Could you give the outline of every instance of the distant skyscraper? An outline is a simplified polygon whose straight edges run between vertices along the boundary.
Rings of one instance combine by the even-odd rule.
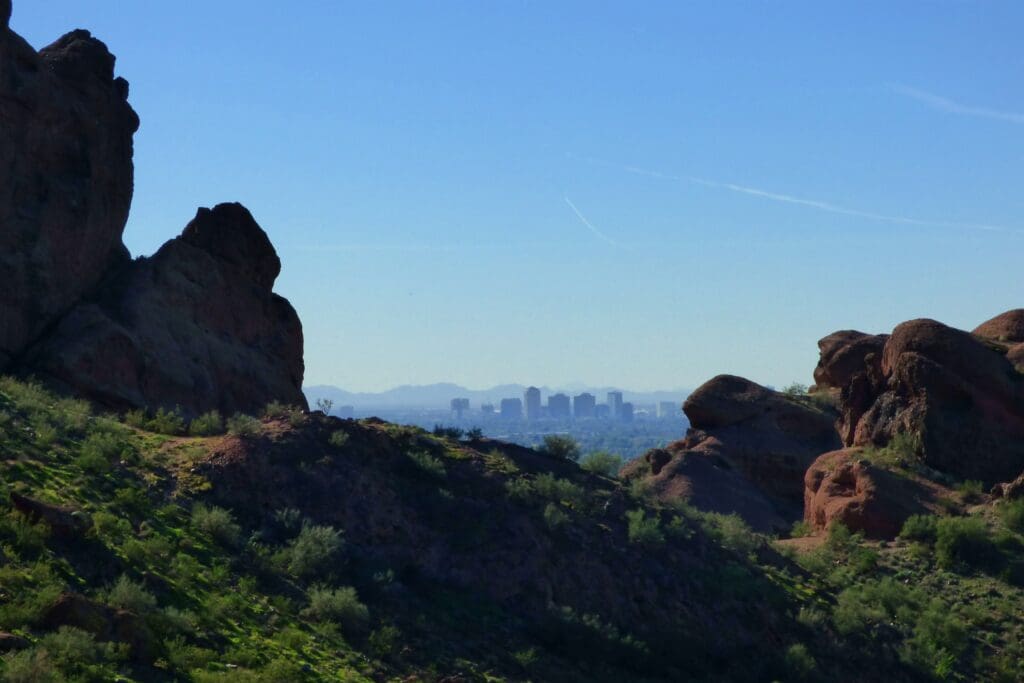
[[[634,415],[634,407],[632,403],[627,402],[621,404],[619,408],[619,414],[618,419],[627,422],[632,422]]]
[[[614,391],[607,393],[607,402],[610,409],[610,414],[612,418],[617,419],[621,417],[621,410],[623,403],[623,397],[622,392]]]
[[[559,393],[548,397],[548,416],[554,419],[566,419],[571,416],[570,397],[564,394]]]
[[[661,419],[669,419],[679,417],[681,409],[678,403],[670,401],[662,401],[658,403],[657,412],[657,417]]]
[[[596,398],[591,394],[587,393],[583,393],[573,398],[573,411],[576,419],[595,418]]]
[[[503,419],[514,420],[522,419],[523,413],[523,409],[522,400],[518,398],[501,399],[500,408],[500,414]]]
[[[464,412],[468,410],[470,406],[470,402],[468,398],[453,398],[450,403],[451,410],[455,415],[457,419],[461,420]]]
[[[611,413],[610,406],[606,404],[599,404],[595,406],[595,417],[599,419],[608,419],[611,417]]]
[[[486,416],[492,416],[495,412],[495,408],[493,404],[489,403],[485,403],[481,405],[481,412]]]
[[[526,418],[532,421],[541,418],[541,393],[538,388],[531,386],[524,393],[524,401],[526,414]]]

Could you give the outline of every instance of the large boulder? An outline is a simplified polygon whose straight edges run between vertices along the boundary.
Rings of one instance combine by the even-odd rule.
[[[140,120],[127,102],[128,83],[114,76],[114,58],[103,44],[85,31],[73,31],[38,53],[6,27],[12,5],[6,0],[0,4],[0,195],[0,329],[0,372],[30,343],[99,283],[110,269],[129,260],[121,240],[133,191],[133,137]]]
[[[272,399],[306,407],[301,385],[303,374],[303,344],[301,324],[291,304],[271,291],[281,264],[269,239],[247,210],[239,204],[223,204],[211,209],[201,209],[179,238],[168,241],[153,257],[136,260],[106,281],[96,295],[67,315],[26,359],[34,371],[99,402],[114,407],[180,407],[191,416],[208,410],[256,412]]]
[[[1024,343],[1024,309],[1014,309],[989,320],[974,329],[972,334],[996,341],[1017,344]]]
[[[707,382],[688,397],[683,408],[692,425],[685,438],[662,449],[649,452],[644,458],[628,465],[621,476],[627,479],[640,479],[655,495],[664,500],[684,498],[699,509],[724,513],[737,513],[755,529],[767,531],[788,529],[801,515],[803,498],[803,477],[808,466],[819,454],[840,447],[840,441],[834,429],[835,412],[824,403],[819,403],[809,397],[796,397],[777,392],[740,377],[720,375]]]
[[[889,337],[851,338],[846,345],[860,344],[860,350],[850,349],[849,356],[862,359],[859,368],[840,373],[816,373],[822,388],[839,388],[841,417],[836,424],[846,446],[888,445],[897,434],[913,434],[921,445],[916,455],[930,467],[966,479],[978,479],[989,485],[1011,479],[1024,470],[1024,377],[1015,369],[1005,344],[996,344],[984,335],[995,335],[1008,343],[1016,341],[1020,317],[1015,311],[983,324],[973,335],[924,318],[900,324]],[[827,344],[822,346],[822,368],[835,353],[825,354]],[[880,354],[877,345],[884,340]]]
[[[904,523],[911,515],[931,512],[935,501],[934,491],[923,483],[875,466],[863,458],[859,448],[839,450],[821,455],[808,469],[805,476],[805,520],[815,531],[825,531],[834,524],[839,523],[870,538],[891,539],[898,535]]]

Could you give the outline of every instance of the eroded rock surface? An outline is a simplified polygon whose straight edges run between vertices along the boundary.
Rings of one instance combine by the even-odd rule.
[[[136,260],[105,283],[99,294],[70,313],[32,354],[29,363],[40,372],[107,406],[180,406],[191,415],[209,410],[256,412],[272,399],[306,407],[301,385],[303,373],[301,324],[291,304],[271,291],[281,264],[266,234],[240,204],[225,204],[201,210],[180,236],[166,243],[153,257]]]

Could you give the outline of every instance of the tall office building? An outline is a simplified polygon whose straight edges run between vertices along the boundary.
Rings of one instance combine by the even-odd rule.
[[[524,401],[526,414],[526,418],[532,421],[541,418],[541,393],[538,388],[531,386],[524,393]]]
[[[623,397],[622,392],[614,391],[607,393],[607,401],[610,411],[610,416],[614,419],[619,419],[621,416],[621,410],[623,403]]]
[[[680,417],[681,409],[678,403],[670,401],[662,401],[658,403],[657,410],[657,417],[660,419],[668,419]]]
[[[464,412],[468,410],[470,406],[470,402],[468,398],[455,398],[450,401],[450,407],[452,412],[458,420],[461,420]]]
[[[634,407],[632,403],[627,402],[620,405],[618,419],[627,422],[631,422],[634,417]]]
[[[503,419],[518,420],[522,418],[523,412],[522,400],[517,398],[507,398],[501,400],[500,407],[500,414]]]
[[[573,398],[573,411],[576,419],[595,418],[596,406],[596,398],[591,394],[587,393],[583,393]]]
[[[554,419],[567,419],[571,416],[570,397],[567,395],[559,393],[549,397],[548,402],[548,416]]]

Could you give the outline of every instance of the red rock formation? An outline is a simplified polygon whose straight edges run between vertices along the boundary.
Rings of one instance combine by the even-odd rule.
[[[919,436],[922,446],[919,455],[928,466],[967,479],[978,479],[990,484],[1015,477],[1024,467],[1024,377],[1014,369],[1007,347],[973,335],[924,318],[900,324],[889,337],[869,337],[838,333],[822,340],[822,358],[816,375],[821,389],[839,389],[841,415],[837,425],[845,445],[886,445],[897,433],[908,432]],[[978,330],[1014,342],[1019,331],[1020,313],[1015,311],[983,324]],[[841,369],[837,369],[837,357],[846,359]]]
[[[1015,309],[1002,314],[980,325],[973,331],[975,335],[996,341],[1018,344],[1024,343],[1024,309]]]
[[[303,373],[301,324],[291,305],[271,291],[281,264],[268,238],[246,209],[238,204],[222,204],[211,210],[202,208],[180,237],[167,242],[153,257],[136,261],[108,281],[94,299],[70,313],[27,359],[36,371],[104,404],[115,406],[180,406],[190,415],[217,408],[224,413],[257,411],[273,399],[305,407],[301,386]]]
[[[85,31],[74,31],[37,53],[21,38],[6,28],[11,2],[0,4],[0,210],[0,335],[0,372],[34,339],[96,285],[111,268],[129,260],[121,239],[133,191],[132,137],[140,122],[127,101],[128,83],[114,76],[114,58],[103,44]]]
[[[826,530],[837,521],[855,532],[862,532],[869,538],[891,539],[897,536],[907,518],[914,514],[926,514],[934,496],[933,490],[922,483],[876,467],[862,458],[860,448],[836,450],[822,455],[809,467],[804,478],[805,492],[805,521],[816,530]]]
[[[721,375],[702,385],[685,401],[684,410],[692,425],[685,438],[663,450],[650,451],[643,462],[630,463],[621,475],[624,479],[642,477],[652,491],[665,501],[683,497],[701,510],[739,514],[755,529],[767,531],[788,529],[800,515],[800,504],[803,499],[803,477],[807,467],[820,453],[838,448],[841,444],[833,425],[836,413],[807,399],[786,396],[740,377]]]

